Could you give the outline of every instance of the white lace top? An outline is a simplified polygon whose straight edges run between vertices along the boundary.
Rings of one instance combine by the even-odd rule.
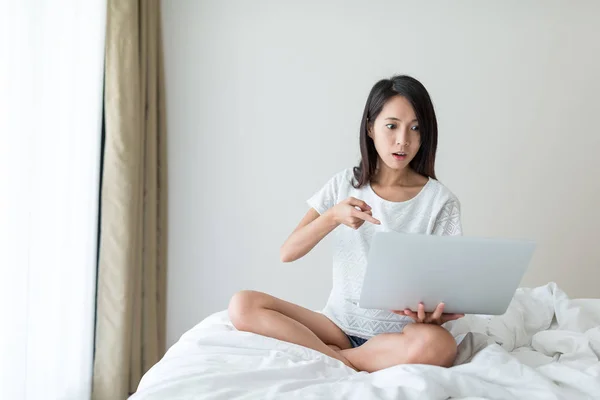
[[[351,168],[338,173],[320,190],[308,200],[308,205],[321,214],[331,207],[351,196],[364,201],[372,208],[373,216],[380,221],[382,225],[376,225],[366,222],[356,231],[342,224],[331,233],[334,237],[333,266],[333,287],[326,306],[322,312],[347,334],[368,339],[378,334],[388,332],[400,332],[405,325],[413,321],[408,317],[396,315],[388,310],[367,310],[357,306],[360,295],[366,264],[367,256],[373,234],[378,231],[393,231],[405,233],[445,235],[462,235],[459,201],[446,187],[434,179],[430,179],[416,197],[404,202],[390,202],[378,196],[368,184],[359,189],[352,187],[353,173]]]

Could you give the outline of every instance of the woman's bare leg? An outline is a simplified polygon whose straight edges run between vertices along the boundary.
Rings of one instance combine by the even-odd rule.
[[[238,330],[251,332],[304,346],[318,351],[343,362],[350,367],[355,368],[342,354],[329,346],[334,346],[340,349],[348,349],[351,345],[345,333],[330,320],[323,315],[294,304],[282,300],[264,293],[252,291],[242,291],[235,294],[231,299],[228,310],[231,321]]]
[[[451,334],[441,326],[428,324],[408,324],[401,333],[386,333],[375,336],[360,347],[340,350],[340,352],[357,370],[372,372],[402,364],[426,364],[447,367],[452,366],[457,353],[457,344]]]

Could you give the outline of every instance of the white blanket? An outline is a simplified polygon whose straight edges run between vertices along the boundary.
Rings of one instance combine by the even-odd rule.
[[[451,398],[474,399],[600,399],[600,300],[570,300],[553,282],[543,287],[518,290],[506,314],[498,317],[469,316],[445,325],[456,337],[462,338],[456,363],[451,369],[420,365],[401,365],[370,374],[355,372],[338,361],[310,349],[254,334],[236,331],[228,320],[226,312],[214,314],[186,333],[143,378],[132,400],[232,399],[304,398],[335,399],[443,399]]]

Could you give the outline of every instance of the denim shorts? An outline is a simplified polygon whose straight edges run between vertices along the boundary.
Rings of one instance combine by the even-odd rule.
[[[359,337],[348,335],[347,336],[350,342],[352,348],[355,348],[360,346],[367,342],[367,339],[364,339]]]

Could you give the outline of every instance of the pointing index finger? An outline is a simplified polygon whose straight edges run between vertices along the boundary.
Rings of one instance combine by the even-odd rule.
[[[381,224],[381,222],[365,212],[357,210],[354,216],[363,220],[366,221],[370,222],[374,224],[379,225]]]

